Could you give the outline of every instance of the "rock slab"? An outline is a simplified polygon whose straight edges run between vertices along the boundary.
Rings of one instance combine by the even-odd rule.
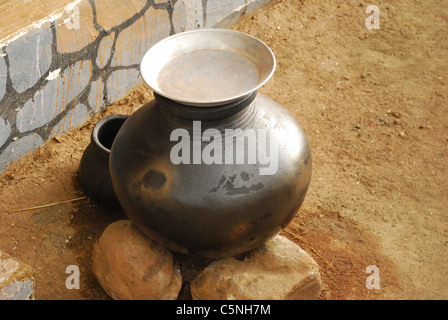
[[[95,244],[92,257],[94,274],[102,287],[110,297],[116,300],[176,300],[181,289],[182,281],[180,274],[174,263],[173,257],[171,252],[151,240],[133,226],[129,220],[122,220],[113,223],[107,227],[100,238]]]
[[[306,300],[315,299],[319,296],[321,288],[321,279],[318,266],[311,256],[290,240],[281,236],[276,236],[261,247],[245,255],[242,260],[234,257],[221,259],[210,264],[191,284],[191,294],[194,300]]]
[[[0,250],[0,300],[34,300],[34,279],[31,267],[19,261]]]

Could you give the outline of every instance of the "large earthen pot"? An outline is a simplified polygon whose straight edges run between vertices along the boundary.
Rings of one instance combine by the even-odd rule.
[[[123,209],[133,223],[150,238],[173,251],[213,257],[233,256],[255,249],[280,232],[294,217],[305,198],[311,177],[311,153],[306,137],[299,125],[286,109],[257,91],[273,73],[261,71],[259,82],[251,90],[229,95],[233,99],[197,98],[196,106],[194,99],[184,100],[152,83],[144,66],[153,56],[150,48],[142,63],[142,76],[154,91],[155,99],[144,105],[128,118],[114,139],[110,157],[110,173],[115,192]],[[236,37],[238,41],[247,40],[252,47],[257,40],[258,50],[270,50],[256,39],[234,31],[224,30],[211,31],[206,30],[176,35],[176,41],[189,43],[191,34],[200,34],[202,42],[207,38],[207,32],[213,32],[211,44],[219,41],[220,32]],[[260,70],[260,60],[243,54]],[[271,69],[275,68],[275,61],[272,54]],[[226,38],[227,43],[234,40]]]

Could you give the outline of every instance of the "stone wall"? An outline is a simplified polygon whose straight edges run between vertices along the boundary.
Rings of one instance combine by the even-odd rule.
[[[16,33],[12,34],[0,41],[0,172],[17,159],[38,147],[51,138],[82,124],[91,116],[102,111],[107,106],[122,97],[130,89],[142,81],[139,70],[139,64],[145,52],[156,42],[172,34],[200,28],[219,27],[224,28],[232,26],[239,18],[263,7],[276,0],[77,0]]]

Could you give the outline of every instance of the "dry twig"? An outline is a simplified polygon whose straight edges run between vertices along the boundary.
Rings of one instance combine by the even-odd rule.
[[[68,203],[80,200],[86,199],[87,197],[85,196],[77,198],[68,200],[67,200],[49,204],[38,206],[22,209],[12,210],[12,212],[17,212],[33,210],[38,209],[44,208],[61,204]]]

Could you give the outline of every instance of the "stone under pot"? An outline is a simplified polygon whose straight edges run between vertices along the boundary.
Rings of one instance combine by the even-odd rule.
[[[256,91],[273,75],[276,61],[272,52],[265,44],[249,35],[231,30],[204,29],[170,36],[155,45],[146,53],[141,65],[142,76],[154,92],[155,99],[144,105],[128,118],[114,139],[110,157],[110,173],[115,192],[125,213],[134,224],[150,238],[173,251],[212,257],[234,256],[255,249],[280,232],[294,217],[304,200],[311,177],[311,153],[306,137],[295,119],[282,106]]]

